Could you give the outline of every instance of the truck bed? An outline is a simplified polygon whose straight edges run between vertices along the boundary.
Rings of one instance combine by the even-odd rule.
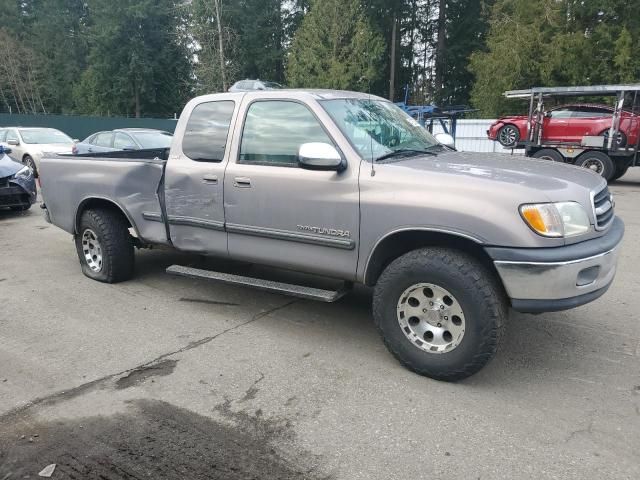
[[[40,180],[43,199],[47,208],[51,222],[70,233],[75,234],[79,213],[87,202],[108,202],[116,204],[127,216],[137,235],[144,242],[155,244],[168,244],[166,229],[162,220],[160,199],[158,194],[163,178],[166,161],[166,148],[153,150],[108,152],[88,155],[65,155],[45,156],[40,163]],[[55,183],[47,181],[54,178]]]

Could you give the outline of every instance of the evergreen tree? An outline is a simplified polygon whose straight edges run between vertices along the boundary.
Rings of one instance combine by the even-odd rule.
[[[86,113],[150,115],[170,115],[181,110],[191,93],[192,78],[189,51],[186,38],[179,31],[185,22],[173,0],[93,0],[88,4],[93,23],[90,29],[90,50],[88,58],[88,67],[83,74],[81,83],[75,91],[75,95],[81,109]]]
[[[287,77],[289,85],[296,87],[330,88],[362,90],[367,88],[367,82],[373,82],[379,77],[384,47],[384,41],[373,29],[363,11],[358,0],[314,0],[309,11],[295,35],[288,58]]]
[[[538,86],[610,84],[629,82],[638,82],[640,78],[640,58],[633,53],[633,48],[640,40],[640,17],[637,13],[637,4],[623,0],[497,0],[491,14],[491,25],[487,41],[487,50],[473,53],[470,68],[476,79],[472,92],[472,103],[481,110],[482,115],[490,117],[521,110],[523,105],[508,101],[502,97],[503,91]]]

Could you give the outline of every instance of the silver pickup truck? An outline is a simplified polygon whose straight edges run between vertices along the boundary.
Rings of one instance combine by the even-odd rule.
[[[442,144],[391,102],[370,95],[337,91],[284,90],[207,95],[190,100],[180,117],[170,150],[111,153],[92,156],[55,156],[42,159],[40,170],[42,191],[49,221],[73,235],[83,274],[101,282],[120,282],[134,275],[134,249],[156,245],[297,271],[338,280],[342,287],[329,290],[176,265],[169,268],[169,273],[249,286],[323,301],[336,301],[355,283],[373,287],[373,317],[386,345],[402,364],[417,373],[443,380],[457,380],[476,373],[494,356],[505,327],[509,309],[535,313],[573,308],[599,298],[609,287],[615,275],[618,250],[625,227],[614,214],[614,202],[603,179],[588,170],[558,163],[490,154],[460,153]]]

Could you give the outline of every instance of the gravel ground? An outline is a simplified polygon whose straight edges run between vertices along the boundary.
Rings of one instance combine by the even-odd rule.
[[[117,285],[103,285],[82,276],[70,235],[43,221],[37,207],[24,214],[0,212],[0,479],[35,478],[46,465],[57,464],[52,478],[136,479],[140,478],[309,479],[503,478],[640,479],[640,277],[640,169],[633,170],[613,186],[618,212],[628,226],[615,283],[603,299],[572,311],[535,316],[512,313],[505,343],[495,360],[476,376],[454,385],[415,376],[397,364],[378,338],[371,320],[369,291],[361,288],[336,304],[321,304],[240,288],[166,276],[167,265],[192,263],[200,259],[157,249],[138,253],[136,279]],[[210,267],[246,271],[249,267],[224,264],[209,259]]]

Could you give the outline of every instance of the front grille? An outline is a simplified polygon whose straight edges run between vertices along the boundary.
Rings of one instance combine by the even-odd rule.
[[[596,222],[596,229],[601,230],[605,229],[612,221],[614,217],[614,206],[607,186],[605,188],[593,196],[593,206]]]
[[[24,205],[29,205],[29,196],[26,194],[15,194],[3,195],[0,190],[0,207],[4,207]]]

